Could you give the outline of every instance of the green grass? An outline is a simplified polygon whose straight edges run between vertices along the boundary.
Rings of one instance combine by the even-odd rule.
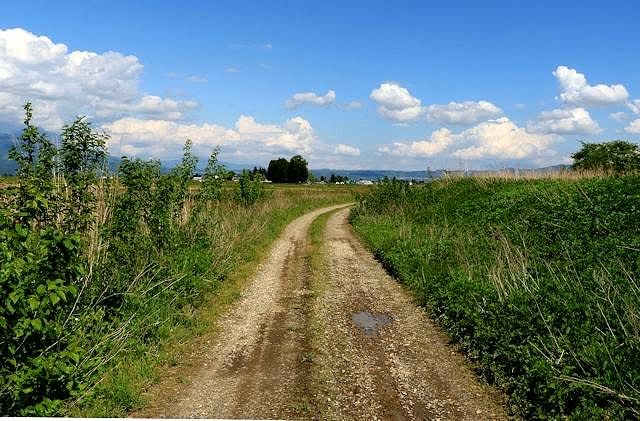
[[[328,285],[326,262],[326,244],[324,240],[326,231],[327,220],[338,211],[333,211],[319,216],[314,220],[310,228],[309,236],[310,242],[308,250],[311,280],[310,285],[314,300],[323,295],[327,291]],[[322,318],[319,314],[319,303],[314,302],[310,305],[309,320],[307,327],[307,338],[309,338],[310,352],[312,356],[311,377],[312,389],[322,391],[318,395],[335,400],[335,390],[330,385],[334,379],[330,378],[325,371],[320,361],[316,361],[326,347],[322,345],[323,335],[318,333],[325,328]],[[329,412],[329,407],[326,400],[313,397],[310,403],[310,416],[322,413],[324,419],[337,419],[336,415]]]
[[[477,365],[479,372],[487,381],[496,384],[508,393],[511,413],[529,418],[541,418],[569,416],[577,418],[612,418],[637,417],[640,406],[640,295],[638,276],[640,265],[640,177],[629,176],[616,178],[518,180],[514,179],[458,179],[411,187],[394,182],[377,188],[362,200],[352,215],[352,224],[387,269],[409,288]]]

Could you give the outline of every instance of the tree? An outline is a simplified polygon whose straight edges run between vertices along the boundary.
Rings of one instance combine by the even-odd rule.
[[[91,127],[91,123],[84,117],[79,117],[70,125],[66,125],[62,128],[60,158],[60,166],[66,181],[68,194],[67,207],[65,211],[68,228],[72,231],[84,231],[90,224],[96,201],[93,186],[100,170],[104,169],[107,157],[106,144],[109,136],[104,133],[94,132]]]
[[[15,161],[18,165],[17,175],[20,181],[16,198],[17,209],[20,209],[20,218],[21,222],[47,225],[57,219],[59,209],[55,209],[59,202],[54,184],[54,172],[57,150],[48,138],[32,123],[33,111],[31,103],[27,103],[24,107],[25,113],[24,128],[17,144],[11,147],[9,151],[9,158]]]
[[[223,165],[219,163],[218,158],[219,149],[215,147],[210,156],[206,168],[202,177],[201,189],[200,190],[201,198],[207,201],[219,201],[222,195],[222,186],[228,171]]]
[[[234,194],[234,197],[236,201],[246,206],[251,205],[262,199],[265,195],[265,191],[261,181],[257,179],[252,179],[250,171],[244,170],[239,178],[239,182]]]
[[[635,144],[627,141],[619,140],[602,143],[586,143],[582,142],[582,148],[571,156],[574,160],[572,168],[578,170],[602,170],[611,171],[615,173],[625,173],[634,172],[640,170],[640,148]]]
[[[308,165],[307,161],[300,155],[295,155],[297,156],[292,157],[288,168],[288,174],[287,178],[289,183],[297,183],[306,182],[309,176]]]
[[[259,167],[254,166],[253,170],[250,171],[250,176],[252,180],[257,180],[261,181],[267,178],[267,170],[262,167],[257,168]]]
[[[267,173],[267,179],[275,183],[284,183],[288,181],[289,166],[289,162],[284,158],[278,158],[280,159],[270,161],[268,166]]]

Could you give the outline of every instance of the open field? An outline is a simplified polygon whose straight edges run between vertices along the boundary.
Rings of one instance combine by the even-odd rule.
[[[509,393],[510,412],[525,417],[547,417],[612,418],[637,417],[640,409],[640,373],[637,359],[640,354],[640,290],[638,286],[640,255],[640,178],[636,176],[616,177],[579,177],[571,174],[567,177],[531,180],[495,177],[451,179],[420,186],[391,183],[377,187],[361,201],[352,214],[353,225],[385,267],[409,288],[475,364],[482,377]]]

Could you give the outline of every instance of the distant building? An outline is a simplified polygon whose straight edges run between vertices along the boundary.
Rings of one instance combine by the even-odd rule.
[[[369,180],[360,180],[355,184],[362,185],[372,185],[374,184],[373,181]]]

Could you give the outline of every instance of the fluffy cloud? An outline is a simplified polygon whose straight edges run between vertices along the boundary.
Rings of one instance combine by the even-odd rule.
[[[400,122],[409,122],[417,119],[424,114],[424,109],[421,105],[421,101],[417,98],[411,95],[407,89],[395,83],[382,83],[379,87],[373,90],[370,94],[370,98],[378,104],[378,113],[383,117]]]
[[[635,134],[640,134],[640,119],[637,119],[633,121],[627,126],[626,126],[624,130],[628,133]]]
[[[634,113],[636,114],[640,114],[640,100],[630,100],[632,101],[628,101],[627,104],[628,108]]]
[[[601,132],[599,125],[591,117],[588,111],[583,108],[574,108],[572,109],[557,109],[540,113],[535,121],[528,124],[528,131],[539,133],[572,134],[593,134]]]
[[[196,154],[208,155],[213,147],[220,146],[230,147],[233,156],[240,157],[258,158],[262,155],[284,152],[305,153],[310,152],[315,141],[314,130],[308,121],[300,117],[291,118],[282,125],[260,124],[252,117],[243,115],[236,122],[233,129],[214,124],[186,124],[174,121],[130,118],[124,118],[101,126],[110,136],[109,149],[120,155],[129,155],[145,157],[175,157],[186,139],[192,139]]]
[[[461,133],[460,135],[464,141],[472,143],[472,145],[455,151],[451,156],[467,159],[495,158],[502,159],[529,159],[550,154],[549,146],[557,140],[555,136],[547,134],[534,134],[518,126],[506,117],[480,124]]]
[[[334,150],[334,154],[350,156],[360,156],[360,149],[348,145],[342,144],[337,144]]]
[[[621,84],[607,85],[602,84],[592,85],[588,85],[585,75],[565,66],[558,66],[553,73],[560,85],[560,99],[566,103],[584,107],[595,106],[603,106],[624,103],[628,100],[629,94],[625,87]]]
[[[57,44],[45,36],[38,36],[20,28],[0,30],[0,120],[18,125],[22,118],[21,107],[27,100],[34,103],[34,116],[38,124],[49,130],[56,130],[80,113],[103,120],[132,115],[173,120],[182,118],[185,112],[197,106],[194,101],[180,101],[139,93],[139,79],[143,67],[136,57],[111,51],[100,54],[86,51],[71,51],[63,44]]]
[[[408,143],[398,142],[388,146],[384,146],[379,149],[380,152],[398,156],[417,157],[427,157],[439,154],[451,149],[450,157],[473,160],[486,159],[525,159],[536,160],[556,154],[549,147],[559,139],[556,135],[531,133],[524,128],[519,127],[506,117],[481,123],[456,134],[444,128],[433,132],[429,140]]]
[[[441,153],[454,141],[454,137],[448,129],[443,128],[433,132],[429,140],[410,142],[396,142],[389,146],[384,146],[378,149],[380,152],[390,154],[396,156],[421,157],[429,157]]]
[[[430,121],[442,124],[449,124],[472,125],[484,120],[497,117],[502,114],[502,110],[490,102],[486,101],[467,101],[460,103],[454,102],[444,105],[430,105],[427,109],[427,116]]]
[[[323,96],[319,95],[313,92],[309,92],[297,93],[287,100],[285,104],[288,109],[293,109],[303,104],[308,104],[318,106],[326,106],[330,105],[334,103],[336,99],[335,91],[330,90]]]

